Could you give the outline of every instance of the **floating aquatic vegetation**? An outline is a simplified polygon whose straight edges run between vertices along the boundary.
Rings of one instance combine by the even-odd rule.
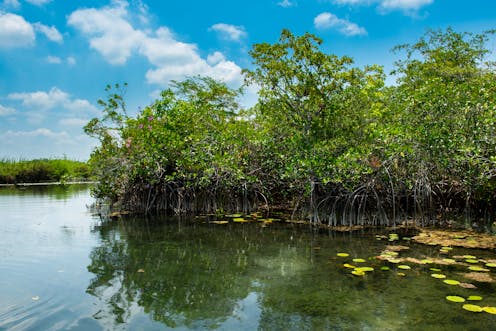
[[[430,271],[437,272],[441,272],[441,269],[437,268],[429,268]]]
[[[387,266],[382,266],[380,269],[383,271],[388,271],[391,269]]]
[[[370,267],[358,267],[354,269],[356,270],[365,272],[369,272],[374,271],[374,268]]]
[[[469,304],[465,304],[461,307],[464,309],[468,311],[475,312],[481,312],[483,311],[482,307],[481,307],[477,305]]]
[[[346,263],[342,265],[346,268],[356,269],[355,268],[357,267],[350,264]]]
[[[457,296],[446,296],[446,298],[448,301],[460,303],[463,302],[465,302],[465,299],[463,297]]]
[[[479,272],[488,272],[491,270],[477,266],[471,266],[467,268],[470,269],[468,270]]]
[[[360,270],[356,270],[356,269],[351,272],[353,275],[360,276],[364,276],[365,274],[365,272]]]
[[[467,300],[472,301],[479,301],[483,299],[481,296],[472,295],[468,297]]]
[[[442,274],[431,274],[431,277],[438,279],[442,279],[446,278],[446,275]]]
[[[397,264],[401,262],[401,259],[390,259],[388,260],[390,263]]]
[[[486,263],[485,266],[487,267],[496,268],[496,263]]]
[[[453,259],[448,258],[445,258],[441,260],[449,264],[455,263],[457,262]]]
[[[455,246],[459,247],[489,249],[496,248],[496,237],[491,235],[469,231],[458,231],[440,230],[422,229],[420,233],[411,239],[419,243],[434,245],[441,245],[444,247],[450,247]]]
[[[448,251],[453,249],[453,248],[448,246],[445,246],[441,247],[441,250],[447,250]]]
[[[350,255],[347,253],[337,253],[336,255],[339,257],[347,257]]]
[[[485,312],[492,314],[496,314],[496,307],[482,307],[482,310]]]
[[[489,275],[491,274],[480,272],[472,272],[463,274],[462,275],[464,278],[473,280],[479,282],[493,283],[496,281]]]
[[[474,259],[466,259],[465,262],[475,264],[479,262],[478,260]]]
[[[406,276],[406,274],[402,272],[397,272],[397,275],[402,277]]]
[[[470,255],[463,255],[462,257],[465,259],[476,259],[476,256]]]
[[[212,221],[209,223],[216,224],[227,224],[230,222],[226,221]]]
[[[249,222],[249,221],[243,218],[233,218],[233,222],[238,223],[244,223]]]
[[[227,214],[229,215],[225,215],[225,217],[230,218],[239,218],[243,216],[243,214]]]
[[[474,285],[470,283],[466,283],[462,282],[459,285],[460,287],[470,289],[475,289],[478,288]]]
[[[444,283],[450,285],[459,285],[460,283],[459,281],[450,279],[445,279],[447,280],[443,280]]]
[[[352,261],[356,263],[362,263],[366,262],[366,260],[361,258],[354,258]]]
[[[410,270],[411,268],[410,266],[406,265],[398,265],[398,268],[401,269],[406,270]]]
[[[385,247],[385,251],[395,252],[399,252],[405,250],[409,250],[410,248],[411,247],[400,245],[389,245]]]
[[[434,262],[432,260],[428,259],[424,259],[420,261],[424,264],[431,264]]]

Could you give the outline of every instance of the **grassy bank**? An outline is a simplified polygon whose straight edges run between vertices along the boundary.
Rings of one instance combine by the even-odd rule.
[[[42,159],[26,160],[4,159],[0,161],[0,184],[32,183],[49,182],[87,181],[91,179],[91,170],[86,162],[75,161],[66,159]]]

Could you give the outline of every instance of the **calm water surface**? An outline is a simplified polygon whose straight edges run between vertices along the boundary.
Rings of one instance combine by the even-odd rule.
[[[0,188],[0,330],[308,330],[496,330],[496,315],[469,312],[462,309],[462,304],[449,302],[444,298],[448,295],[480,295],[484,300],[474,303],[483,306],[496,306],[496,287],[492,284],[472,282],[478,289],[469,289],[448,285],[431,277],[429,267],[412,264],[403,277],[396,275],[399,270],[379,271],[384,263],[370,258],[380,253],[388,243],[376,240],[374,234],[364,233],[351,235],[312,231],[305,226],[272,223],[266,227],[254,223],[220,225],[174,219],[137,219],[102,221],[85,207],[93,203],[87,186],[65,187],[42,187],[22,189]],[[363,277],[352,276],[342,265],[355,257],[367,260],[363,265],[375,267],[375,271]],[[439,247],[423,246],[401,242],[410,246],[410,250],[400,255],[420,258],[440,256]],[[466,250],[455,248],[450,255],[472,254],[479,258],[494,259],[496,254],[490,251]],[[442,272],[452,279],[471,282],[462,276],[460,267],[442,267]],[[336,252],[349,252],[350,258],[336,258]]]

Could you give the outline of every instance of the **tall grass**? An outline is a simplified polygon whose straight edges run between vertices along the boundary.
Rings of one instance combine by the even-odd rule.
[[[86,181],[91,179],[91,173],[90,168],[87,163],[79,161],[64,159],[42,159],[26,160],[20,159],[18,160],[5,158],[0,160],[0,184],[31,183],[69,181]]]

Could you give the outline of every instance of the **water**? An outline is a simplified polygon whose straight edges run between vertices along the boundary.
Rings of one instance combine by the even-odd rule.
[[[477,290],[448,285],[431,277],[429,267],[408,263],[413,269],[403,271],[406,276],[397,276],[398,270],[379,271],[384,263],[370,258],[380,253],[388,243],[376,240],[374,234],[364,233],[352,235],[313,231],[306,226],[274,223],[266,227],[254,223],[218,225],[185,220],[157,218],[153,219],[133,218],[102,221],[85,207],[92,202],[87,186],[72,186],[63,188],[0,189],[0,330],[278,330],[492,330],[496,324],[496,315],[469,312],[462,309],[462,304],[449,302],[444,297],[448,295],[480,295],[484,300],[474,303],[483,306],[496,306],[496,285],[467,280],[462,277],[460,267],[441,267],[448,278],[476,284]],[[375,271],[363,277],[352,276],[342,265],[353,257],[365,258]],[[401,243],[411,247],[400,255],[420,258],[441,256],[437,247]],[[479,258],[495,259],[495,252],[454,248],[450,255],[475,255]],[[349,252],[350,258],[336,258],[336,252]]]

